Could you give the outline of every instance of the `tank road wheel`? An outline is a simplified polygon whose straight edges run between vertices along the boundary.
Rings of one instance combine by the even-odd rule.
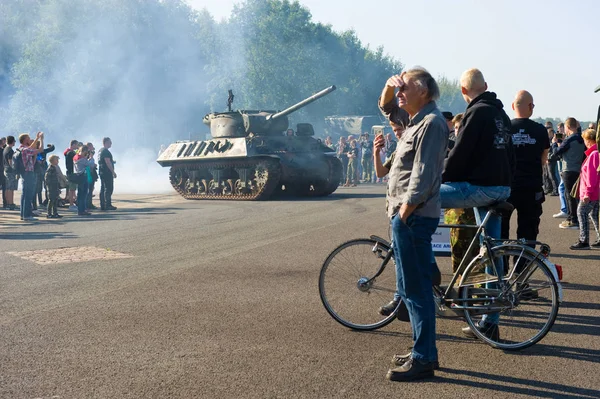
[[[218,195],[222,194],[223,190],[218,180],[217,180],[212,179],[208,184],[208,194],[211,195]]]
[[[224,181],[223,182],[223,188],[222,188],[224,196],[225,195],[232,195],[234,192],[234,184],[232,180],[233,179],[228,179]]]

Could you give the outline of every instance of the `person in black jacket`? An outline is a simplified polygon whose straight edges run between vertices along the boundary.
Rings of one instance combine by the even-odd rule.
[[[510,188],[515,168],[515,163],[510,134],[511,122],[504,110],[502,102],[498,100],[495,93],[487,91],[488,86],[481,72],[477,69],[469,69],[461,77],[461,92],[468,105],[462,120],[454,147],[449,153],[442,176],[441,197],[442,208],[467,208],[488,206],[500,201],[504,201],[510,196]],[[498,324],[498,314],[484,315],[479,327],[485,334],[496,339],[499,333]],[[501,218],[493,215],[488,222],[486,229],[489,235],[495,238],[501,238]],[[467,326],[462,331],[471,338],[476,336]],[[487,210],[481,207],[480,212],[483,219]]]

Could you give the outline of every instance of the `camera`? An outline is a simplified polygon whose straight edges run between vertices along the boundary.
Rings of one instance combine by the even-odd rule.
[[[556,133],[555,136],[557,140],[562,140],[564,137],[565,136],[561,133]]]

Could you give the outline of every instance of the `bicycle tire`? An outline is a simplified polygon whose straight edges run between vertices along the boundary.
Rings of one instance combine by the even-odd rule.
[[[339,323],[354,330],[370,331],[386,326],[396,318],[397,308],[390,316],[383,316],[378,313],[379,307],[392,300],[396,287],[395,268],[392,261],[387,264],[383,273],[374,280],[369,287],[360,284],[375,275],[381,266],[383,260],[378,255],[386,256],[390,249],[387,245],[372,239],[353,239],[340,245],[331,252],[323,263],[319,277],[319,291],[321,300],[329,315]],[[354,269],[338,278],[336,274],[343,270]],[[376,246],[381,249],[382,253],[376,254],[373,250]]]
[[[551,329],[556,319],[560,305],[559,300],[558,284],[553,274],[544,262],[544,257],[540,255],[536,259],[537,252],[529,247],[511,244],[495,247],[490,251],[497,265],[499,260],[509,262],[508,272],[504,280],[513,285],[504,302],[508,308],[499,312],[499,334],[497,339],[493,336],[487,336],[475,326],[481,319],[481,311],[465,309],[465,318],[472,331],[479,339],[493,347],[508,351],[522,350],[533,345],[543,339]],[[484,291],[493,289],[477,287],[476,281],[487,281],[482,277],[482,272],[489,263],[489,257],[484,257],[472,265],[466,270],[460,286],[462,294],[462,299],[480,299],[486,295]],[[520,273],[516,269],[519,262],[525,265],[532,264]],[[532,319],[525,321],[528,316]]]

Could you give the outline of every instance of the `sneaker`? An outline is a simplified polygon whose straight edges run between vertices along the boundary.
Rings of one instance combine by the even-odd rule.
[[[388,316],[392,314],[396,309],[398,307],[399,301],[397,300],[392,300],[387,304],[379,308],[379,314],[383,316]]]
[[[49,219],[55,218],[54,215],[46,215],[46,218]]]
[[[77,212],[78,210],[77,206],[73,205],[72,205],[68,207],[68,211]]]
[[[478,330],[482,332],[485,336],[494,341],[498,342],[499,338],[499,328],[497,324],[485,323],[478,323],[477,326]],[[466,327],[461,329],[465,336],[469,338],[477,338],[477,337],[470,327]]]
[[[108,206],[107,205],[106,210],[117,210],[117,207],[110,205],[112,206]]]
[[[40,216],[41,214],[42,213],[38,210],[32,210],[32,215],[36,216]]]
[[[600,240],[599,240],[595,243],[590,245],[591,247],[596,248],[600,248]]]
[[[590,249],[590,247],[589,243],[588,243],[579,242],[575,244],[570,246],[570,249],[573,250],[585,250]]]
[[[397,354],[393,356],[392,361],[392,365],[399,367],[402,366],[409,361],[412,357],[412,352],[403,355]],[[437,360],[433,362],[433,366],[434,370],[439,370],[439,361]]]
[[[19,210],[19,208],[14,204],[10,204],[9,206],[9,210]]]
[[[28,221],[35,221],[39,220],[35,217],[31,216],[27,217],[25,217],[21,220]]]
[[[92,204],[92,205],[89,206],[89,209],[92,210],[97,209],[97,207],[96,206]]]
[[[553,218],[567,218],[568,216],[568,214],[564,212],[560,211],[559,213],[553,215]]]
[[[386,378],[391,381],[411,381],[434,377],[434,362],[424,362],[411,358],[400,367],[389,369]]]
[[[58,214],[54,214],[53,217],[56,218],[63,218],[63,216]]]
[[[565,221],[560,224],[559,225],[560,228],[565,229],[573,229],[577,230],[579,229],[579,225],[574,223],[570,221]]]

